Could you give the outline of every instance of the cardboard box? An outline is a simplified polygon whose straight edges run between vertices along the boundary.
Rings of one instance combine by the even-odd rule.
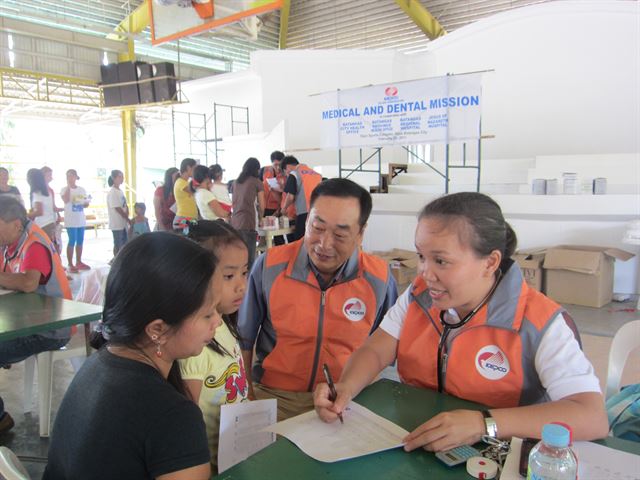
[[[530,287],[542,292],[544,291],[543,275],[542,264],[545,257],[546,249],[530,249],[526,250],[520,250],[515,253],[512,258],[517,262],[522,272],[523,278]]]
[[[413,281],[417,274],[418,258],[416,252],[414,251],[399,249],[392,249],[394,250],[379,252],[373,252],[373,254],[383,258],[390,266],[391,272],[397,283],[400,291],[400,288],[406,289],[409,283]]]
[[[558,302],[582,305],[598,308],[612,301],[613,289],[614,259],[625,261],[633,257],[633,254],[620,249],[603,247],[563,245],[548,249],[544,258],[545,280],[545,294]]]

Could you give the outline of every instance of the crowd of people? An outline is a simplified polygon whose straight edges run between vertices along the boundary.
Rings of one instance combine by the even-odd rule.
[[[581,348],[580,338],[572,318],[560,305],[527,285],[517,264],[511,260],[518,239],[495,201],[481,193],[450,193],[421,208],[414,239],[419,262],[418,273],[409,288],[400,293],[386,261],[361,249],[372,207],[370,192],[348,179],[326,179],[294,157],[273,152],[270,166],[261,169],[258,159],[249,158],[229,190],[223,182],[221,166],[201,167],[192,159],[183,160],[179,169],[168,169],[153,198],[158,231],[150,234],[144,204],[136,204],[132,220],[121,187],[123,176],[117,169],[111,173],[108,200],[115,258],[107,280],[103,316],[92,342],[99,351],[90,357],[72,381],[56,417],[44,478],[208,478],[217,468],[218,435],[221,405],[257,399],[276,398],[279,421],[314,409],[328,423],[349,412],[346,405],[387,367],[395,363],[402,383],[435,390],[488,406],[485,410],[454,410],[428,418],[404,439],[405,450],[440,451],[479,441],[481,437],[539,437],[543,424],[561,420],[572,427],[574,441],[605,437],[609,429],[599,382]],[[0,208],[0,240],[5,252],[1,287],[66,296],[68,289],[57,251],[45,232],[50,216],[39,227],[18,201],[0,172]],[[287,215],[296,224],[292,241],[269,249],[255,260],[257,223],[264,216]],[[488,373],[476,364],[481,353],[500,355],[511,368]],[[57,208],[47,199],[46,180],[34,182],[38,212]],[[64,202],[76,195],[83,206],[87,197],[76,185],[77,173],[70,170]],[[325,363],[336,379],[335,398],[322,378]],[[0,352],[0,363],[17,361],[15,357]],[[61,341],[61,332],[46,341]],[[75,247],[78,267],[82,252]]]

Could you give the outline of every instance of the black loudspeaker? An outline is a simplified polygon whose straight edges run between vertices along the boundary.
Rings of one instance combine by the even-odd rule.
[[[136,62],[137,77],[138,83],[138,91],[140,103],[151,103],[155,101],[153,83],[151,80],[152,76],[152,67],[150,64],[143,62]]]
[[[104,103],[105,107],[119,106],[121,103],[120,91],[119,87],[109,87],[108,85],[118,83],[118,65],[116,64],[101,65],[101,82],[103,86]]]
[[[173,78],[160,78],[153,81],[154,88],[155,100],[159,102],[161,101],[176,100],[176,82],[175,75],[174,64],[167,62],[153,64],[154,78],[167,76]]]
[[[140,103],[140,99],[138,91],[136,65],[132,62],[122,62],[117,64],[118,74],[118,82],[121,83],[132,82],[129,84],[120,86],[121,105],[135,105]]]

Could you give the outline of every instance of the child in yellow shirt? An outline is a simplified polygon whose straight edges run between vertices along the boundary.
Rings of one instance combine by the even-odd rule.
[[[212,251],[220,261],[218,267],[223,273],[222,297],[217,311],[222,314],[224,322],[216,331],[214,337],[205,349],[198,356],[180,360],[180,368],[183,379],[193,400],[197,402],[203,413],[211,455],[212,472],[217,472],[217,459],[220,413],[220,405],[245,401],[248,395],[248,387],[238,339],[237,324],[237,312],[242,302],[246,287],[248,271],[248,253],[246,245],[235,229],[222,221],[203,221],[189,225],[189,237]]]

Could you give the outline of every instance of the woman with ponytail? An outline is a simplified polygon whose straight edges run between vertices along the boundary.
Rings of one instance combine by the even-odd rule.
[[[120,250],[127,243],[127,230],[130,224],[128,207],[124,193],[119,189],[124,180],[124,175],[122,171],[118,170],[113,170],[108,178],[108,185],[111,187],[107,195],[108,216],[109,222],[109,228],[112,232],[114,245],[113,250],[114,258]]]
[[[421,447],[430,451],[441,451],[477,442],[485,435],[507,439],[513,436],[539,438],[544,424],[562,420],[573,429],[573,440],[588,440],[604,437],[608,429],[602,394],[592,366],[581,350],[579,337],[573,320],[561,306],[527,285],[517,264],[511,259],[517,244],[515,232],[505,220],[498,204],[488,196],[478,193],[463,192],[445,196],[430,202],[420,213],[414,238],[419,261],[418,276],[387,313],[380,326],[348,361],[336,386],[337,398],[332,402],[327,384],[319,384],[313,397],[317,412],[324,421],[333,422],[353,397],[372,381],[380,371],[397,360],[398,372],[403,383],[435,390],[489,406],[489,411],[457,410],[441,413],[427,420],[404,439],[406,451]]]
[[[125,478],[170,480],[181,479],[204,480],[210,477],[210,457],[205,426],[200,409],[190,398],[181,376],[178,360],[198,355],[211,340],[222,322],[218,309],[222,288],[222,273],[214,254],[186,238],[165,231],[135,238],[125,246],[114,261],[107,280],[103,316],[91,344],[100,350],[88,358],[69,386],[56,417],[44,479],[121,479]]]

